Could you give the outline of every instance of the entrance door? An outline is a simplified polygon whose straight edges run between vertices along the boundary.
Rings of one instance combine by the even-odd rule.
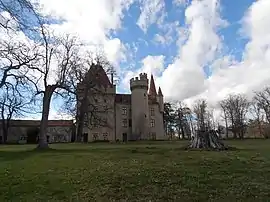
[[[83,136],[83,142],[87,143],[88,141],[88,133],[84,133]]]
[[[122,137],[123,135],[123,142],[127,142],[127,133],[123,133]]]

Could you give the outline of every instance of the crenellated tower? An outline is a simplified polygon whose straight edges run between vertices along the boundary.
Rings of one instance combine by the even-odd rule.
[[[145,73],[141,73],[138,77],[132,78],[130,81],[131,99],[132,121],[132,134],[130,138],[128,138],[132,140],[141,139],[145,139],[148,137],[149,131],[149,115],[148,110],[149,112],[148,101],[148,81],[147,74]]]

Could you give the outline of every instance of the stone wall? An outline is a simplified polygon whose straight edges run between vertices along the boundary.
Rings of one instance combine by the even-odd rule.
[[[40,121],[32,120],[12,120],[10,125],[9,132],[7,138],[7,143],[19,144],[23,144],[27,143],[29,134],[34,132],[38,136]],[[50,120],[48,124],[47,138],[49,143],[66,142],[71,142],[71,140],[74,128],[72,120]],[[0,126],[0,141],[3,140],[2,130],[1,123]]]

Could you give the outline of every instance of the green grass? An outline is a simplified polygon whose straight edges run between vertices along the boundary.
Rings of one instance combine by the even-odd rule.
[[[226,142],[231,146],[238,147],[236,151],[217,152],[211,151],[185,151],[181,148],[185,142],[151,142],[120,144],[99,143],[91,144],[56,144],[50,146],[54,149],[45,152],[31,151],[35,146],[31,145],[15,146],[17,145],[0,146],[0,201],[104,201],[223,201],[270,201],[270,140],[245,140],[241,141]]]

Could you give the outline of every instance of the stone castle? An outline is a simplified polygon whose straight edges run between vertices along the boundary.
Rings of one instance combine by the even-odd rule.
[[[130,79],[130,86],[131,94],[116,94],[116,86],[110,80],[101,65],[94,65],[87,74],[92,78],[88,80],[95,84],[94,90],[85,91],[86,85],[78,84],[78,98],[82,97],[86,91],[88,94],[89,109],[87,113],[87,120],[83,129],[83,142],[100,141],[119,141],[142,140],[161,140],[165,139],[165,133],[163,121],[164,103],[161,88],[159,88],[157,93],[153,76],[151,74],[150,84],[149,88],[149,81],[146,73],[142,73],[137,77]],[[81,103],[79,100],[77,107],[81,107]],[[77,118],[79,115],[79,109],[77,113]],[[96,81],[92,81],[94,77]]]

